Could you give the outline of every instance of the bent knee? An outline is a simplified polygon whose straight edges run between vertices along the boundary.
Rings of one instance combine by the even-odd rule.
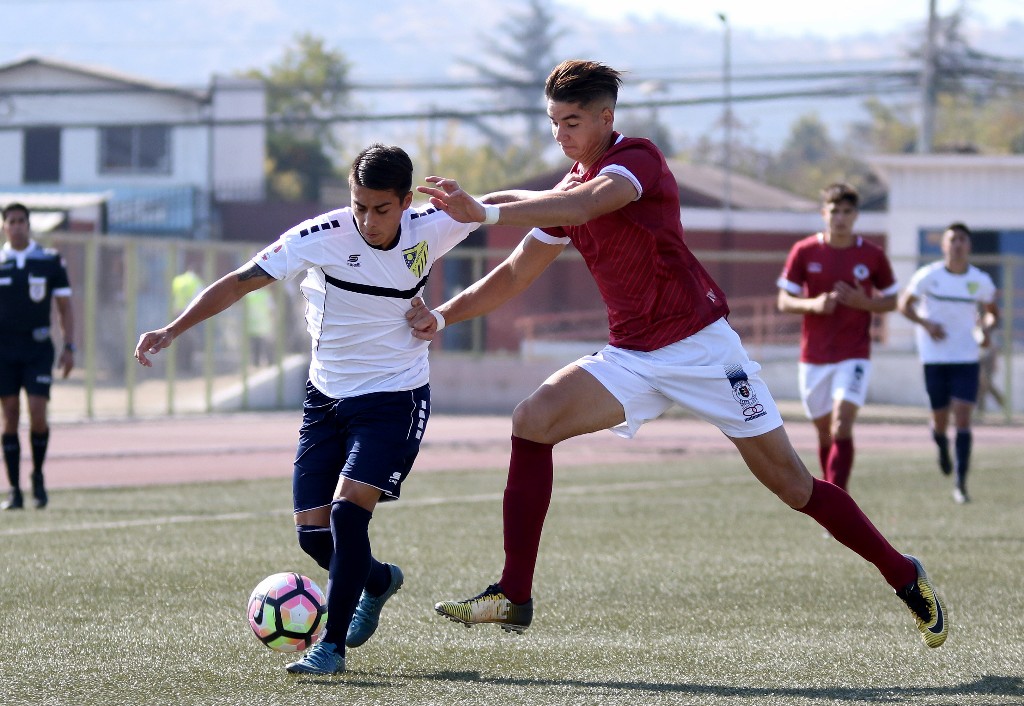
[[[537,391],[517,405],[512,416],[512,432],[514,436],[539,443],[557,444],[553,434],[553,420],[547,406],[544,402],[541,391]]]

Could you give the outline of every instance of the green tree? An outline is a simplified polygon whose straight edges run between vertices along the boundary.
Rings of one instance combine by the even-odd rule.
[[[434,142],[423,137],[419,139],[419,153],[431,155],[423,164],[428,173],[453,175],[457,177],[461,187],[470,193],[481,194],[506,188],[510,185],[524,180],[544,170],[546,166],[538,157],[535,151],[525,146],[498,146],[493,143],[475,146],[461,135],[458,123],[453,121],[445,125],[443,139]]]
[[[963,28],[963,7],[949,15],[940,18],[935,47],[935,116],[933,150],[941,152],[958,151],[1000,153],[1019,153],[1024,151],[1024,75],[1018,62],[983,53],[971,47]],[[919,106],[902,103],[887,104],[878,98],[869,98],[864,105],[869,119],[855,124],[850,131],[850,148],[859,152],[906,153],[915,151],[919,128],[914,118]],[[910,56],[920,59],[923,52],[915,50]]]
[[[321,185],[335,174],[332,158],[341,147],[332,130],[330,118],[348,103],[350,98],[349,63],[342,52],[329,50],[324,39],[309,33],[303,33],[296,36],[279,61],[271,65],[267,71],[249,70],[245,75],[263,80],[267,87],[268,114],[271,121],[267,144],[268,154],[267,175],[271,194],[286,200],[319,200]]]
[[[508,11],[505,20],[498,25],[498,31],[492,36],[484,36],[486,52],[481,59],[465,59],[461,61],[480,77],[492,82],[500,105],[523,112],[528,142],[536,148],[547,135],[547,120],[542,110],[543,87],[545,80],[556,62],[555,45],[566,34],[556,24],[550,0],[527,0],[526,7]],[[505,132],[479,121],[474,123],[479,128],[503,150],[511,143]]]

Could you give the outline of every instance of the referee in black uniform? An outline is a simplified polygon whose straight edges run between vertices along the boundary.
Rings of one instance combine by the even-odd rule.
[[[70,296],[71,290],[64,262],[57,251],[43,247],[29,238],[29,209],[20,203],[12,203],[3,208],[3,231],[6,241],[0,253],[0,402],[3,412],[2,450],[11,488],[8,499],[0,504],[0,510],[23,509],[24,502],[20,486],[21,449],[18,434],[21,388],[26,392],[30,420],[29,431],[33,469],[31,479],[36,508],[44,508],[48,501],[43,474],[43,466],[49,438],[47,408],[56,352],[50,334],[52,300],[56,302],[63,343],[58,362],[64,378],[68,376],[74,364],[74,327]]]

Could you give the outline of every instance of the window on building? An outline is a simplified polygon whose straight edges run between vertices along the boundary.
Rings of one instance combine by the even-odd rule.
[[[61,129],[56,127],[27,128],[24,134],[23,183],[59,183],[61,178],[60,164],[61,160]]]
[[[122,126],[101,128],[100,171],[107,174],[170,174],[170,128],[166,126],[148,125],[150,126]]]

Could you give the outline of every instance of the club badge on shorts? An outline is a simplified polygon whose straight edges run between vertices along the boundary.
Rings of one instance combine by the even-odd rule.
[[[762,404],[760,404],[746,373],[740,365],[726,365],[725,371],[732,388],[732,395],[735,401],[740,405],[745,422],[749,422],[767,414]]]

